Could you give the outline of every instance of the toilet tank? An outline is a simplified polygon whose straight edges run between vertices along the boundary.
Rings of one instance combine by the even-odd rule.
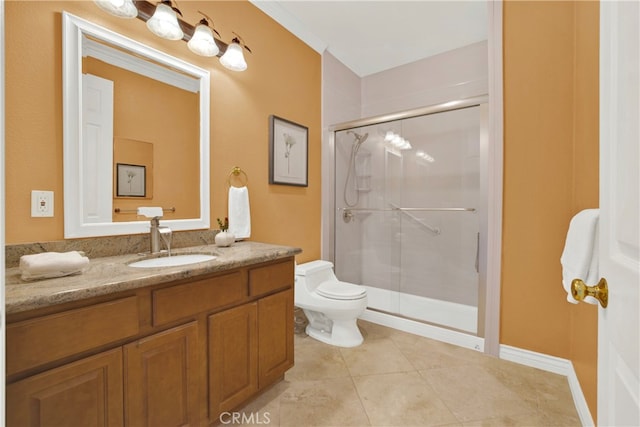
[[[334,274],[333,269],[333,265],[331,262],[323,260],[317,260],[297,265],[295,269],[296,280],[303,280],[308,290],[312,291],[321,283],[328,280],[336,281],[337,279]]]

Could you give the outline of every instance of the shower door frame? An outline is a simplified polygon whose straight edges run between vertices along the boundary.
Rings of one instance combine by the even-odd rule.
[[[480,219],[478,307],[478,321],[477,336],[486,341],[497,343],[499,339],[498,318],[494,310],[499,309],[499,273],[496,280],[487,280],[489,269],[497,267],[488,265],[488,259],[500,258],[499,249],[491,237],[496,235],[495,227],[501,227],[501,217],[495,218],[497,211],[501,211],[501,197],[496,206],[495,196],[488,193],[496,191],[491,169],[496,163],[495,148],[489,138],[491,123],[488,95],[482,95],[389,114],[360,119],[337,124],[329,127],[330,145],[332,149],[331,157],[333,174],[335,174],[335,133],[340,131],[405,119],[475,107],[480,107],[481,113],[481,133],[480,137],[481,153],[481,202],[479,214]],[[325,248],[324,252],[329,259],[335,261],[335,214],[337,209],[334,197],[330,201],[332,215],[329,216],[329,241],[324,243]],[[497,346],[483,346],[486,353],[497,355]],[[334,195],[336,190],[335,181],[332,177]],[[502,165],[498,174],[502,178]],[[496,277],[495,271],[490,277]],[[497,296],[498,300],[494,301]]]

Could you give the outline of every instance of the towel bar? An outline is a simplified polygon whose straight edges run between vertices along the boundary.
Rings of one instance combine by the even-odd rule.
[[[127,209],[115,208],[114,211],[116,213],[137,213],[137,209]],[[172,208],[163,208],[163,211],[166,212],[170,212],[175,213],[176,209],[175,207],[170,207]]]

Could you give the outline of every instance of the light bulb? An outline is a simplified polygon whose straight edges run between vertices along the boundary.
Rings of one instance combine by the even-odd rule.
[[[197,25],[191,38],[187,44],[189,49],[193,52],[199,55],[209,57],[215,56],[219,53],[219,49],[213,37],[213,33],[211,29],[201,21],[201,23]]]
[[[95,4],[101,9],[106,12],[112,15],[122,18],[129,19],[136,18],[138,14],[138,11],[134,4],[132,0],[94,0]]]
[[[184,35],[182,30],[179,25],[176,13],[173,8],[169,4],[162,2],[157,5],[155,12],[151,18],[146,23],[150,31],[160,37],[170,40],[178,40],[182,39]]]
[[[224,54],[220,59],[221,64],[226,68],[235,71],[243,71],[247,69],[247,64],[244,58],[242,48],[237,39],[234,38],[231,44],[227,48],[226,52]]]

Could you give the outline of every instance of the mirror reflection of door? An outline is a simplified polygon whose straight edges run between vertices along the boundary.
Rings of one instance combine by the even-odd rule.
[[[111,193],[112,171],[111,166],[113,155],[113,81],[89,74],[83,74],[83,103],[82,126],[84,138],[83,143],[83,166],[82,173],[84,188],[83,213],[83,221],[87,223],[99,223],[112,221],[112,202]]]
[[[106,87],[111,83],[112,114],[102,109],[103,117],[96,117],[97,127],[93,123],[83,131],[83,144],[90,157],[84,165],[86,171],[85,212],[90,212],[92,222],[110,222],[137,221],[136,208],[143,205],[175,209],[175,213],[165,212],[165,219],[181,219],[198,217],[200,210],[199,202],[200,182],[199,158],[200,128],[198,81],[169,69],[122,52],[101,43],[88,39],[83,42],[92,46],[83,58],[83,96],[97,91],[84,85],[101,80]],[[144,171],[145,188],[141,191],[118,194],[117,188],[118,176],[117,163],[132,165]],[[95,97],[104,100],[109,99],[108,89],[101,89]],[[127,58],[125,62],[136,62],[134,67],[122,64],[122,57]],[[140,72],[138,63],[144,63]]]

